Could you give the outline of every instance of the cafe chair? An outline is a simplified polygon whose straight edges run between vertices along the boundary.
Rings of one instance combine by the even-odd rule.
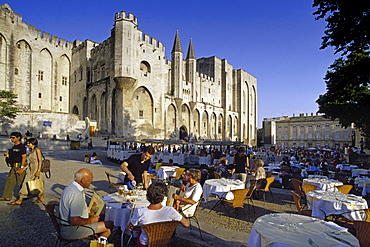
[[[196,216],[197,212],[199,209],[201,203],[203,199],[203,194],[202,192],[201,198],[199,200],[193,215],[188,217],[184,217],[190,222],[190,231],[191,229],[191,220],[192,220],[196,223],[197,223],[200,236],[201,240],[203,241],[200,225],[198,220]]]
[[[292,178],[291,180],[295,191],[298,195],[303,196],[305,196],[305,194],[303,190],[302,189],[302,181],[298,180],[299,179]]]
[[[303,207],[302,207],[300,202],[301,198],[301,196],[295,192],[293,191],[291,191],[293,198],[293,199],[295,203],[297,208],[298,214],[302,215],[311,216],[312,214],[312,210],[303,210]]]
[[[226,205],[230,206],[232,208],[228,211],[227,211],[229,216],[231,216],[230,213],[232,209],[238,210],[236,209],[239,208],[244,208],[244,202],[249,191],[249,189],[238,189],[230,191],[233,193],[234,199],[232,200],[223,200],[221,204],[226,210]],[[238,213],[237,210],[236,212]]]
[[[303,191],[307,194],[308,192],[313,191],[317,189],[317,186],[310,184],[303,184],[302,187]]]
[[[185,168],[176,168],[175,171],[175,176],[169,177],[172,179],[180,179],[181,177],[181,176],[185,170]]]
[[[87,226],[81,225],[81,227],[85,227],[91,229],[92,233],[90,236],[78,239],[66,239],[61,236],[60,232],[61,224],[67,225],[71,225],[71,223],[62,219],[55,214],[57,204],[53,203],[48,203],[45,207],[55,229],[57,237],[57,242],[56,240],[55,246],[62,246],[62,242],[64,242],[67,244],[78,241],[84,239],[90,238],[93,239],[97,239],[97,237],[93,228]]]
[[[148,247],[169,247],[174,233],[176,228],[180,222],[178,221],[166,221],[164,222],[158,222],[145,225],[141,225],[141,229],[145,231],[148,236]]]
[[[118,181],[119,175],[115,175],[106,171],[105,172],[105,173],[107,177],[107,179],[110,185],[110,187],[117,188],[124,185],[124,184],[122,181],[121,183],[113,182],[114,180],[117,181]]]
[[[369,235],[370,229],[370,222],[362,221],[353,221],[356,231],[356,237],[359,241],[360,246],[363,247],[369,247],[370,245],[370,233]]]
[[[262,188],[258,188],[257,190],[262,192],[263,194],[263,199],[265,203],[265,194],[268,192],[270,192],[272,199],[273,203],[274,201],[274,199],[273,194],[270,188],[271,184],[274,182],[275,178],[276,177],[268,177],[266,178],[267,182],[265,188],[261,189]]]
[[[345,185],[337,186],[338,191],[344,194],[349,194],[350,190],[351,191],[353,187],[352,185],[347,185],[349,184]]]
[[[268,178],[272,176],[272,171],[268,171],[264,172],[266,173],[266,178]]]

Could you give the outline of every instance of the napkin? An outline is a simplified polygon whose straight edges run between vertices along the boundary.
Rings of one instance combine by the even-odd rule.
[[[104,196],[103,199],[105,201],[111,200],[111,196],[107,195],[109,196]]]

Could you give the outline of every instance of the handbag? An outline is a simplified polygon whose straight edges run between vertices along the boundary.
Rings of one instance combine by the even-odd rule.
[[[31,196],[35,196],[42,195],[44,192],[44,180],[42,179],[36,179],[38,180],[34,180],[28,181],[26,182],[28,189],[29,192],[27,193]]]
[[[49,159],[45,159],[44,155],[42,154],[43,159],[42,163],[42,167],[40,171],[45,173],[46,178],[48,178],[48,180],[51,176],[51,172],[50,170],[51,164]]]

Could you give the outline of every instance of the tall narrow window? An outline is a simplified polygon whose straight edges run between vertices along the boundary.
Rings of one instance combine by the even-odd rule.
[[[44,71],[39,70],[38,73],[38,81],[43,81],[44,77]]]
[[[38,98],[42,98],[42,94],[40,93],[38,93]]]
[[[67,85],[67,82],[68,78],[64,76],[62,76],[62,85]]]

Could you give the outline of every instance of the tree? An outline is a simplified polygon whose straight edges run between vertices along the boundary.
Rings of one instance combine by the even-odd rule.
[[[320,19],[324,18],[327,22],[325,33],[322,43],[321,50],[329,47],[333,47],[336,53],[340,53],[340,57],[330,66],[324,79],[327,86],[327,92],[318,98],[319,111],[332,120],[337,119],[345,127],[349,127],[353,122],[365,137],[370,137],[370,93],[369,89],[370,77],[370,58],[369,54],[370,40],[370,1],[326,0],[314,0],[313,6],[318,8],[313,15],[317,15],[316,19]]]
[[[16,101],[17,95],[12,92],[3,90],[0,90],[0,119],[1,123],[12,122],[12,119],[16,118],[17,113],[19,110],[16,106]]]

